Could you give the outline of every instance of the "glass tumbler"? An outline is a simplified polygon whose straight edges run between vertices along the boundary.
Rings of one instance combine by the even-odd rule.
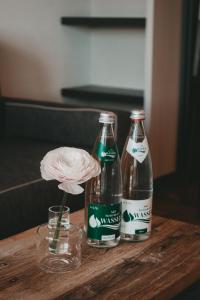
[[[59,230],[57,230],[57,226],[59,211],[59,207],[50,207],[49,210],[49,217],[48,224],[43,224],[37,228],[37,239],[36,246],[37,256],[36,254],[38,264],[41,269],[47,272],[56,273],[63,273],[75,269],[79,267],[81,263],[81,251],[83,232],[82,227],[69,223],[69,208],[67,207],[64,208],[64,212],[61,220]]]

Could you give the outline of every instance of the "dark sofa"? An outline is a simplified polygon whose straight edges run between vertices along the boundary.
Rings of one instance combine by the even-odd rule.
[[[96,109],[68,107],[64,104],[50,103],[39,101],[24,100],[1,97],[0,102],[0,239],[4,238],[32,227],[47,221],[48,206],[59,204],[63,194],[57,187],[58,183],[54,181],[45,181],[41,179],[40,172],[40,161],[47,151],[62,146],[72,146],[84,149],[91,152],[98,130],[98,121],[100,110]],[[117,132],[119,151],[122,151],[123,145],[128,132],[129,124],[129,113],[115,110],[118,120]],[[72,212],[84,207],[84,194],[76,196],[70,196],[69,205]]]

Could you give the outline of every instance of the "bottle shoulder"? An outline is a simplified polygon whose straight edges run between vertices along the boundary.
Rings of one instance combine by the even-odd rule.
[[[152,162],[150,153],[147,154],[143,161],[140,161],[135,157],[126,151],[123,151],[121,159],[121,163],[122,167],[124,165],[131,166],[133,165],[142,167],[147,166],[152,167]]]

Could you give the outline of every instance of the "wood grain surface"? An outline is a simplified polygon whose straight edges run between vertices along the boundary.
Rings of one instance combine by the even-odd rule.
[[[151,237],[146,242],[132,243],[121,242],[119,246],[111,249],[102,249],[92,248],[84,244],[83,248],[82,263],[79,269],[63,274],[56,274],[46,273],[40,270],[35,261],[35,250],[36,228],[27,231],[4,240],[0,241],[0,299],[3,300],[27,300],[32,299],[36,300],[51,299],[124,299],[144,300],[147,299],[170,299],[178,293],[196,281],[200,278],[200,227],[174,220],[153,216],[153,229]],[[72,223],[81,223],[83,219],[83,210],[72,214]]]

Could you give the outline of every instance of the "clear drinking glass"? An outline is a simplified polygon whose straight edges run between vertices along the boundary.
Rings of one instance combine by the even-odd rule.
[[[59,211],[60,207],[49,207],[49,219],[48,224],[43,224],[37,228],[37,241],[36,245],[37,255],[37,262],[40,268],[45,271],[53,273],[56,272],[63,273],[74,269],[79,267],[81,263],[81,251],[83,232],[82,227],[69,223],[69,208],[65,206],[63,216],[61,220],[61,225],[59,230],[59,234],[55,234]]]
[[[54,230],[56,229],[57,223],[58,220],[61,207],[62,206],[56,205],[58,206],[53,206],[49,207],[48,212],[48,228],[53,231]],[[62,210],[62,216],[60,224],[61,229],[65,229],[69,226],[70,222],[70,208],[66,206],[64,206]]]

